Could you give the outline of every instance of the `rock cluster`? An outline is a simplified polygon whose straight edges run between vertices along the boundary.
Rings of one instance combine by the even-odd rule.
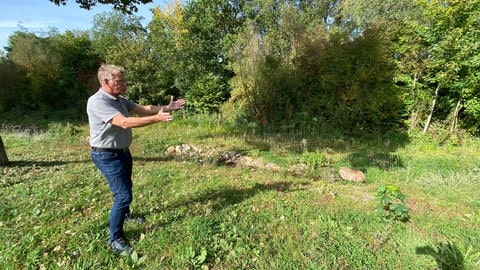
[[[244,167],[252,169],[265,169],[271,171],[279,171],[282,169],[277,165],[272,163],[266,162],[260,158],[254,158],[242,155],[240,152],[234,150],[222,151],[212,147],[200,147],[187,144],[180,144],[182,145],[171,146],[166,149],[165,154],[181,158],[188,158],[200,160],[207,160],[212,161],[219,165],[230,166]],[[344,167],[339,168],[339,175],[343,180],[362,183],[366,181],[366,177],[362,171]],[[293,175],[298,176],[305,176],[310,170],[307,165],[301,163],[299,164],[294,164],[286,170]]]

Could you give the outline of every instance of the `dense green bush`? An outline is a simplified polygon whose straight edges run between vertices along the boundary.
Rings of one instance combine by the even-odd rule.
[[[232,52],[236,57],[234,64],[236,76],[232,81],[233,89],[231,102],[243,106],[251,120],[263,126],[291,128],[314,126],[329,126],[351,133],[379,130],[387,131],[393,128],[398,128],[404,114],[402,97],[403,91],[394,85],[394,66],[379,28],[365,31],[359,37],[352,37],[349,31],[328,31],[323,23],[306,21],[302,14],[292,14],[291,8],[286,6],[280,16],[280,21],[289,19],[297,22],[283,30],[290,31],[279,37],[274,29],[264,37],[255,31],[255,27],[246,28],[245,32],[239,37],[240,46]],[[284,44],[279,54],[278,43]]]

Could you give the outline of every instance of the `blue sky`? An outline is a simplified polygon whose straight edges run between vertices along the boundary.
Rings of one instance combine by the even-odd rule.
[[[0,0],[0,49],[2,50],[7,44],[9,36],[14,32],[23,28],[40,36],[42,32],[48,32],[52,27],[56,28],[62,33],[66,30],[88,30],[92,27],[94,14],[112,11],[112,5],[102,5],[98,4],[90,10],[81,9],[78,5],[75,0],[67,0],[67,6],[57,6],[48,0]],[[151,3],[146,5],[139,5],[139,11],[137,15],[144,17],[143,24],[145,25],[151,20],[152,16],[150,9],[157,6],[164,6],[170,0],[155,0]]]

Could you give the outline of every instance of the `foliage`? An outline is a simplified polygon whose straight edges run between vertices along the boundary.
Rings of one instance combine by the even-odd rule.
[[[394,185],[381,185],[377,190],[377,196],[379,200],[379,204],[378,211],[382,214],[383,218],[389,221],[396,220],[404,222],[410,220],[409,209],[405,204],[405,200],[406,196],[402,193],[398,187]]]
[[[438,106],[435,110],[436,119],[450,121],[445,124],[455,127],[455,123],[459,122],[463,127],[474,133],[478,132],[479,102],[478,91],[479,87],[478,70],[480,66],[477,51],[480,45],[478,41],[480,37],[478,31],[471,31],[479,27],[479,19],[480,1],[476,0],[462,1],[455,0],[444,3],[433,1],[416,1],[417,4],[422,11],[422,16],[418,19],[405,21],[397,52],[399,57],[401,70],[404,78],[408,79],[408,84],[414,86],[414,91],[411,91],[410,101],[421,110],[426,107],[425,102],[430,102],[421,97],[426,95],[433,99],[434,88],[440,88]]]
[[[24,70],[25,74],[25,79],[28,80],[29,86],[27,89],[20,89],[25,92],[25,94],[31,108],[37,108],[45,103],[49,103],[49,101],[43,101],[47,94],[47,88],[56,77],[59,67],[59,59],[49,47],[48,40],[44,38],[40,38],[30,33],[17,32],[9,38],[8,52],[7,56],[14,65],[18,66],[20,70]]]
[[[83,111],[86,97],[98,87],[94,73],[100,61],[108,61],[126,67],[129,86],[128,97],[140,103],[165,103],[169,95],[188,97],[192,112],[216,112],[222,107],[222,112],[230,112],[224,117],[252,125],[280,130],[303,128],[310,130],[336,129],[351,134],[403,129],[404,123],[410,123],[410,132],[419,127],[429,128],[431,120],[439,126],[450,126],[450,132],[463,129],[473,134],[478,134],[480,113],[479,80],[480,59],[477,52],[479,47],[479,0],[426,1],[392,0],[351,1],[310,0],[306,1],[254,0],[177,1],[154,9],[152,20],[147,27],[141,25],[140,18],[130,14],[134,6],[150,1],[83,0],[76,3],[88,9],[93,4],[112,4],[120,11],[96,15],[91,33],[67,31],[64,35],[54,28],[40,37],[32,33],[18,31],[11,36],[7,52],[0,63],[0,77],[5,83],[0,86],[0,111],[27,110],[57,111],[70,106]],[[63,0],[51,0],[58,5],[66,4]]]
[[[95,50],[100,54],[102,58],[106,58],[110,52],[115,51],[121,41],[135,39],[140,35],[139,39],[143,37],[146,31],[141,23],[141,17],[134,15],[129,15],[123,14],[117,11],[118,12],[105,12],[94,15],[91,32]]]
[[[29,98],[25,90],[28,88],[28,81],[25,75],[26,70],[15,64],[9,59],[3,56],[0,59],[0,81],[2,81],[2,84],[0,84],[0,112],[5,112],[11,110],[15,105],[22,104],[28,104]]]
[[[108,4],[113,5],[113,8],[129,14],[139,11],[137,5],[151,3],[153,0],[76,0],[76,2],[79,6],[81,8],[89,10],[98,3],[99,4]],[[48,0],[59,6],[67,4],[68,0]]]
[[[241,26],[243,20],[241,10],[242,1],[233,1],[218,0],[214,1],[190,1],[183,7],[179,2],[162,9],[157,7],[153,20],[149,25],[155,52],[159,57],[159,68],[168,76],[172,76],[175,88],[184,96],[188,94],[191,99],[190,104],[194,106],[196,111],[216,111],[221,103],[229,97],[230,91],[228,82],[233,75],[230,65],[228,50],[235,41],[235,34]],[[205,84],[212,85],[212,88],[204,88]],[[199,94],[205,94],[209,97],[202,98]]]
[[[328,10],[303,10],[292,5],[280,5],[275,16],[277,20],[271,20],[269,24],[258,26],[258,21],[250,21],[251,25],[239,36],[238,43],[232,52],[235,59],[233,66],[236,76],[231,82],[234,88],[231,101],[245,106],[248,113],[252,120],[264,126],[280,126],[284,123],[289,123],[293,127],[317,125],[324,123],[348,132],[358,133],[368,130],[386,130],[398,127],[403,111],[400,89],[396,88],[393,83],[393,67],[388,52],[385,48],[380,29],[370,29],[363,32],[361,37],[351,39],[348,31],[330,31],[323,21],[309,20],[315,14],[328,14]]]
[[[407,0],[374,0],[366,1],[342,0],[333,4],[332,13],[332,25],[349,29],[353,35],[361,34],[362,31],[373,28],[378,28],[380,24],[386,31],[390,31],[389,36],[396,30],[396,25],[402,22],[418,18],[420,15],[419,8],[415,5],[415,1]]]
[[[161,73],[157,67],[160,65],[160,60],[154,53],[152,49],[152,42],[148,39],[147,31],[141,24],[140,17],[129,15],[124,15],[118,12],[106,13],[96,18],[96,25],[94,33],[98,38],[99,49],[103,48],[105,55],[105,61],[109,63],[116,64],[125,68],[126,72],[125,76],[128,83],[128,90],[126,97],[140,104],[164,104],[169,101],[166,97],[178,94],[171,89],[171,80],[158,77],[166,75]]]
[[[155,80],[164,91],[170,95],[177,96],[185,96],[186,92],[179,89],[175,82],[180,77],[184,75],[178,72],[178,66],[181,60],[181,51],[177,48],[181,45],[180,34],[183,30],[182,21],[183,13],[183,9],[179,0],[174,3],[166,6],[165,9],[158,7],[153,10],[153,17],[147,28],[149,29],[148,42],[151,46],[151,52],[154,56],[155,70]]]
[[[55,88],[49,90],[56,93],[56,102],[51,106],[63,109],[74,107],[83,109],[86,105],[86,100],[93,89],[98,88],[98,81],[96,80],[97,68],[99,60],[99,56],[94,52],[92,43],[86,33],[75,34],[72,32],[68,31],[61,35],[52,37],[52,49],[60,56],[60,70],[58,75],[59,81],[55,83]]]
[[[152,43],[147,35],[147,31],[141,24],[141,17],[123,14],[119,12],[110,12],[96,15],[94,18],[94,26],[92,29],[92,34],[96,49],[106,62],[125,67],[126,72],[125,76],[128,83],[128,90],[126,97],[140,104],[164,104],[168,102],[167,98],[168,94],[175,95],[177,94],[170,91],[171,81],[162,80],[158,75],[165,76],[165,74],[160,73],[158,67],[160,65],[158,57],[152,50]]]
[[[48,37],[41,38],[31,33],[23,32],[17,32],[9,38],[9,43],[7,55],[8,60],[5,64],[13,67],[5,76],[10,76],[7,81],[12,80],[14,84],[10,87],[7,83],[4,87],[10,94],[5,95],[5,99],[15,92],[16,99],[9,105],[13,107],[17,106],[31,109],[56,110],[75,108],[83,108],[89,93],[88,88],[94,85],[91,78],[97,68],[98,56],[94,53],[91,42],[85,33],[75,33],[68,31],[62,35],[53,28]]]
[[[204,113],[215,112],[225,100],[225,86],[222,81],[220,77],[210,73],[200,77],[196,79],[195,83],[191,87],[191,88],[186,95],[186,99],[190,101],[195,111],[200,113]]]
[[[371,130],[391,130],[401,126],[401,117],[403,113],[403,106],[401,98],[402,91],[393,85],[393,68],[384,45],[385,43],[381,36],[382,32],[380,29],[372,29],[364,32],[362,36],[351,41],[346,41],[347,37],[341,34],[331,36],[325,45],[321,41],[315,42],[307,47],[306,54],[301,58],[303,63],[299,71],[304,77],[300,78],[302,82],[310,80],[311,84],[303,87],[306,100],[310,100],[306,115],[317,115],[334,125],[346,131],[356,133]],[[320,78],[315,80],[310,78]]]

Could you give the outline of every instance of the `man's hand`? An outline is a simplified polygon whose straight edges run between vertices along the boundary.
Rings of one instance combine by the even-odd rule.
[[[157,114],[156,116],[157,116],[159,121],[162,122],[171,122],[173,119],[172,115],[170,113],[166,112],[163,111],[163,107]]]
[[[184,99],[174,100],[174,96],[171,96],[170,102],[168,106],[167,105],[168,110],[172,111],[182,109],[186,103]]]

